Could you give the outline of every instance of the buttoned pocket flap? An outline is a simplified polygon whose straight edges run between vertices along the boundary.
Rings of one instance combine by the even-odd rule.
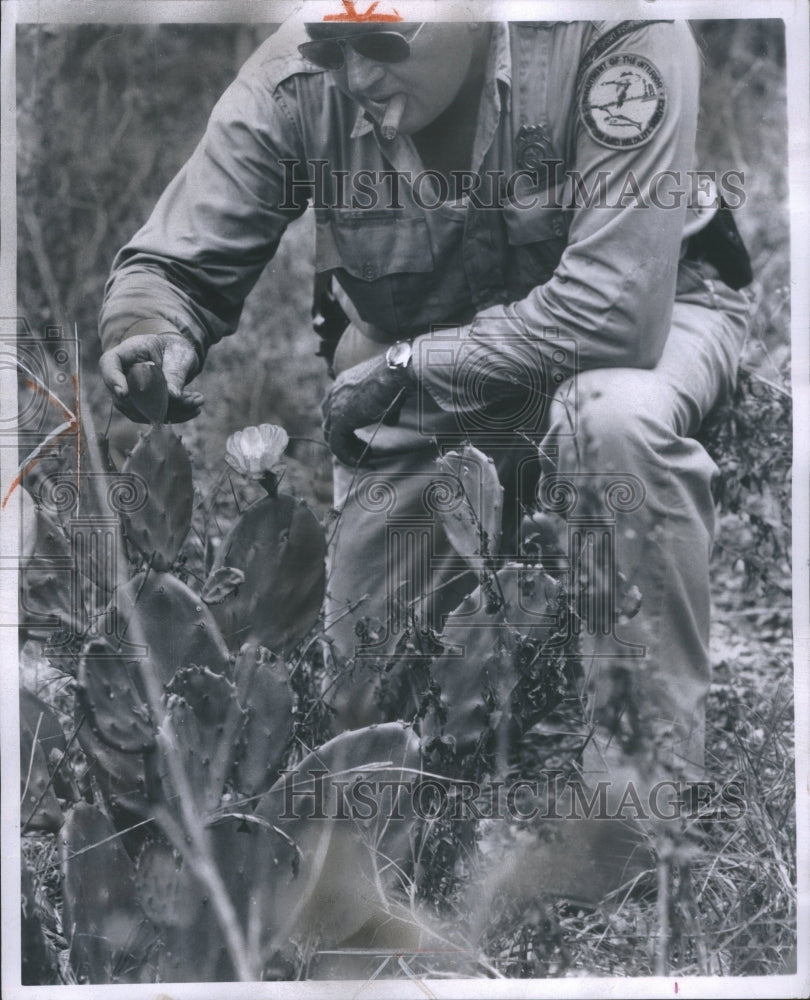
[[[429,272],[435,268],[428,227],[424,218],[392,212],[353,210],[336,210],[324,214],[316,220],[316,269],[322,271],[343,268],[354,277],[366,281],[373,281],[386,275]]]

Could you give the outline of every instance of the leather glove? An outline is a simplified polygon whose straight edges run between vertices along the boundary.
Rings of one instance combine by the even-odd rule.
[[[191,343],[178,333],[136,335],[103,352],[99,362],[100,372],[117,408],[133,421],[142,422],[144,418],[128,401],[129,390],[126,374],[133,365],[139,362],[151,361],[161,368],[167,384],[169,399],[166,421],[173,423],[184,422],[198,415],[204,402],[203,397],[199,392],[186,390],[186,384],[197,374],[199,367],[198,355]]]
[[[366,464],[373,458],[371,447],[354,433],[357,429],[382,422],[388,425],[396,425],[406,398],[416,385],[410,368],[390,368],[384,354],[358,364],[339,375],[322,404],[323,428],[327,444],[337,459],[347,465]]]

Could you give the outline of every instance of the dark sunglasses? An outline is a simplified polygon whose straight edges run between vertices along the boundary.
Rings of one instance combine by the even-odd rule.
[[[298,52],[310,62],[323,69],[332,70],[341,69],[345,63],[345,48],[348,44],[355,52],[367,59],[381,63],[397,63],[405,61],[410,55],[411,45],[424,25],[423,21],[408,38],[399,32],[387,30],[364,34],[309,41],[298,45]]]

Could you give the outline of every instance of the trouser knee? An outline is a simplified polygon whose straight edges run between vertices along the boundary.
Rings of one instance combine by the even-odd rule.
[[[636,469],[638,461],[653,461],[675,436],[675,432],[656,416],[661,400],[657,396],[662,391],[651,372],[627,369],[606,369],[583,373],[563,383],[553,400],[550,408],[547,441],[551,462],[560,472],[581,469],[609,472],[631,471],[628,462]]]

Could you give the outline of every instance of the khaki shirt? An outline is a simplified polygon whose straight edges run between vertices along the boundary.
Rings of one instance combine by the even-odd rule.
[[[471,167],[484,180],[477,194],[440,202],[439,178],[428,176],[410,137],[401,134],[389,144],[326,73],[300,58],[296,45],[305,38],[301,27],[284,26],[255,52],[215,107],[201,143],[162,196],[148,222],[116,256],[99,322],[105,349],[137,333],[177,330],[195,343],[202,360],[209,346],[235,331],[245,298],[276,249],[287,225],[313,202],[316,218],[316,268],[334,272],[373,339],[384,342],[420,337],[416,348],[436,341],[435,325],[453,328],[442,352],[415,350],[414,363],[424,385],[443,409],[454,406],[454,377],[469,350],[530,353],[555,369],[557,381],[579,369],[613,366],[651,367],[659,359],[669,328],[687,207],[650,203],[649,192],[666,170],[686,190],[693,170],[700,60],[685,22],[638,23],[626,34],[603,21],[494,25]],[[572,198],[571,171],[580,178],[580,198]],[[542,167],[533,177],[519,172],[540,162]],[[574,346],[561,357],[560,335]],[[392,197],[392,171],[398,175],[396,197]],[[500,185],[497,207],[488,196]],[[511,182],[514,198],[502,197]]]

